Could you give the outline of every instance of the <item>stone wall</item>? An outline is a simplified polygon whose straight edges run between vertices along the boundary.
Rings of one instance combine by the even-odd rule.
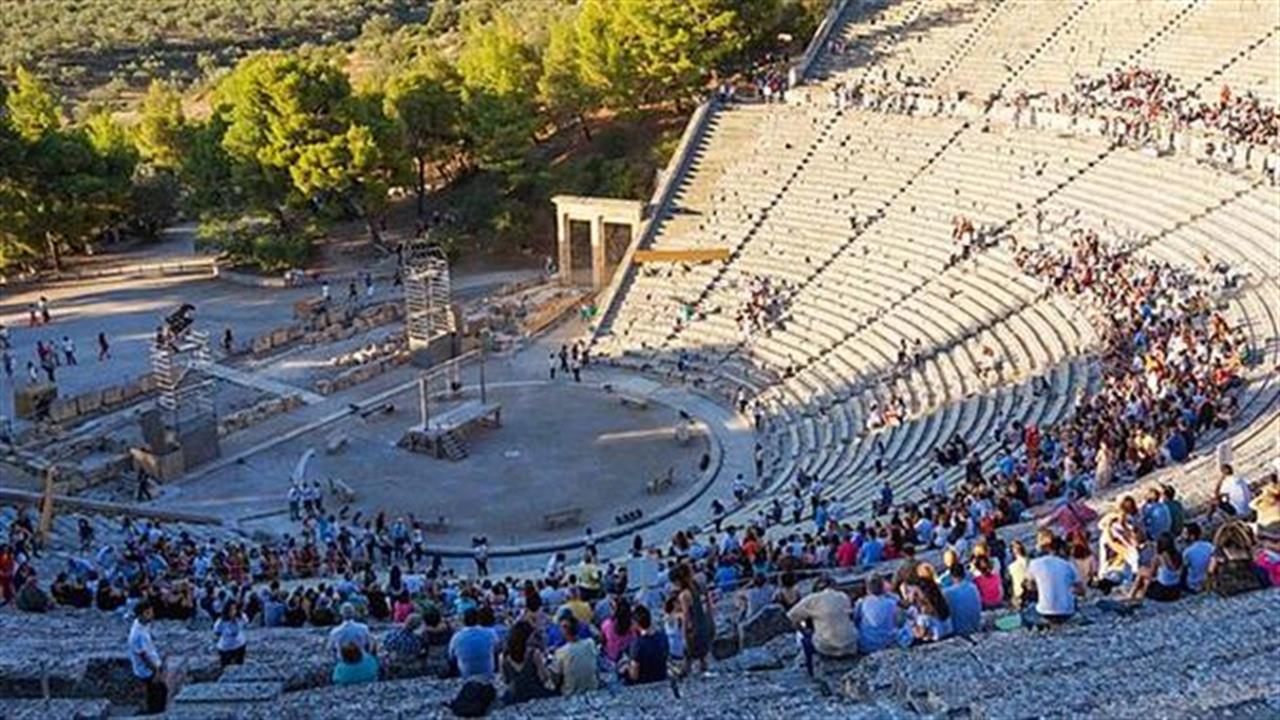
[[[398,321],[403,317],[403,305],[398,302],[388,302],[360,308],[346,308],[334,305],[302,322],[294,323],[265,332],[250,339],[238,352],[262,356],[299,342],[309,345],[313,345],[344,340],[376,327]]]
[[[288,395],[283,397],[275,397],[259,401],[251,406],[229,414],[219,419],[218,426],[219,437],[223,437],[265,421],[270,418],[290,411],[302,405],[302,399],[297,395]]]
[[[411,357],[407,349],[402,349],[379,359],[351,368],[340,373],[335,378],[318,380],[314,386],[316,392],[322,395],[330,395],[367,381],[407,363]]]
[[[49,406],[49,420],[60,425],[72,424],[94,416],[114,411],[133,404],[156,390],[156,382],[154,376],[148,372],[129,382],[84,392],[72,397],[55,399]]]

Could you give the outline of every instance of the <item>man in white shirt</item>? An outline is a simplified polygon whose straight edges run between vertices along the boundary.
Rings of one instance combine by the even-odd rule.
[[[852,604],[847,594],[831,587],[829,579],[822,578],[815,585],[815,591],[802,599],[786,613],[789,620],[801,629],[801,642],[805,653],[806,665],[809,675],[813,674],[812,660],[814,651],[831,658],[857,655],[857,630],[852,620]],[[802,628],[806,621],[812,624],[812,635]]]
[[[135,619],[128,635],[128,649],[133,675],[143,682],[145,698],[145,714],[159,714],[164,712],[167,704],[167,695],[168,689],[162,678],[162,660],[151,635],[150,624],[154,617],[154,612],[148,600],[142,600],[134,607]]]
[[[1027,580],[1034,584],[1037,592],[1036,611],[1041,617],[1051,622],[1062,622],[1073,616],[1076,610],[1075,595],[1084,595],[1084,587],[1078,575],[1074,564],[1062,557],[1066,550],[1066,543],[1062,538],[1054,537],[1051,546],[1051,553],[1033,559],[1029,564],[1026,575]]]
[[[1250,506],[1252,498],[1252,493],[1247,481],[1244,477],[1234,474],[1231,464],[1222,464],[1221,469],[1221,474],[1215,489],[1215,497],[1219,500],[1218,508],[1240,519],[1247,519],[1251,511]]]
[[[376,642],[366,625],[355,620],[355,607],[350,603],[343,603],[340,609],[343,622],[331,631],[329,637],[329,644],[336,659],[341,659],[340,653],[342,647],[348,643],[353,643],[367,654],[377,654]]]

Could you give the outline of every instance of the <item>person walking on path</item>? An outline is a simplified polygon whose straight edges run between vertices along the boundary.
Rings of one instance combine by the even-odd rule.
[[[149,600],[143,599],[135,608],[135,619],[128,635],[128,652],[133,674],[143,685],[145,704],[143,714],[151,715],[163,713],[166,709],[168,689],[162,678],[163,662],[151,634],[150,625],[155,616]]]
[[[224,605],[222,614],[214,623],[213,632],[217,639],[216,646],[219,656],[220,666],[224,668],[230,665],[244,665],[247,643],[245,635],[245,629],[249,624],[249,619],[241,612],[238,601],[230,600]]]
[[[139,502],[146,501],[151,501],[153,498],[150,485],[150,479],[146,471],[139,469],[137,473],[137,479],[138,483],[135,500]]]
[[[49,324],[51,321],[51,316],[49,308],[49,300],[43,295],[38,298],[37,306],[39,310],[42,324]]]
[[[677,590],[677,611],[682,617],[684,633],[685,661],[681,674],[687,674],[696,662],[702,672],[707,672],[707,656],[710,650],[714,629],[713,624],[714,610],[710,596],[696,579],[690,566],[682,563],[671,570],[670,580]]]
[[[98,352],[98,361],[101,362],[110,358],[110,346],[105,332],[99,332],[97,336]]]
[[[63,336],[61,343],[62,350],[65,357],[66,365],[71,366],[77,365],[77,361],[75,355],[75,343],[67,336]]]

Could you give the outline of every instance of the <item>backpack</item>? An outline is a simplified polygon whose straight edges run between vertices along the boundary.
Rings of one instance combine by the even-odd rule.
[[[496,697],[496,692],[491,684],[475,681],[468,681],[460,689],[457,695],[449,705],[450,710],[458,717],[482,717],[486,714]]]
[[[1209,588],[1221,596],[1226,597],[1263,588],[1263,584],[1254,569],[1253,554],[1253,540],[1250,530],[1242,521],[1232,520],[1220,527],[1214,537],[1214,570],[1208,579]]]

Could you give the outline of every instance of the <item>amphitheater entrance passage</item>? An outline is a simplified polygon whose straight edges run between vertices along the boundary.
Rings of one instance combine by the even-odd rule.
[[[612,273],[639,231],[642,217],[643,205],[640,201],[610,198],[561,195],[551,198],[556,207],[557,227],[557,254],[560,282],[565,285],[588,284],[596,291],[608,284]],[[581,240],[585,228],[587,243]],[[580,269],[575,272],[575,261]]]

